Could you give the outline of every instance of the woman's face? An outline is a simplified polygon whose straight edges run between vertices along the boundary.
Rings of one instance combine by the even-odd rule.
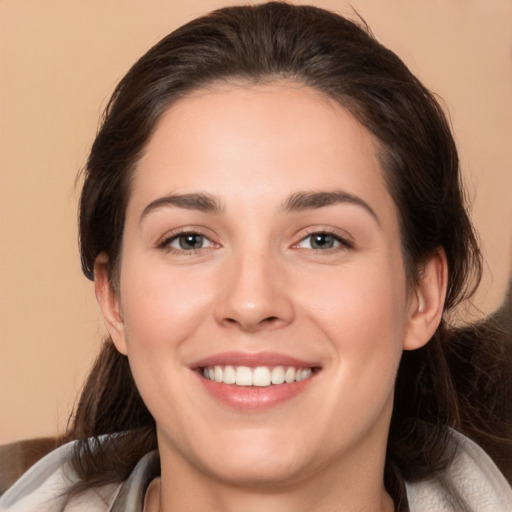
[[[261,86],[225,86],[198,92],[174,104],[162,117],[134,173],[126,217],[121,263],[119,296],[114,295],[97,264],[97,289],[109,330],[119,350],[128,355],[137,386],[157,424],[163,471],[241,482],[299,482],[311,475],[355,469],[364,460],[378,466],[383,463],[395,378],[402,350],[427,342],[413,329],[419,299],[407,286],[401,249],[397,209],[387,189],[372,135],[343,108],[308,88],[285,84]]]

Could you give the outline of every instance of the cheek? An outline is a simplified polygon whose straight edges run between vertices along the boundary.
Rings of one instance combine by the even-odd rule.
[[[212,290],[214,286],[209,275],[205,273],[169,269],[162,265],[139,265],[127,263],[123,269],[121,280],[121,305],[129,348],[135,349],[135,344],[142,345],[147,349],[161,345],[174,346],[196,329],[206,317],[212,300]]]
[[[348,268],[325,279],[322,286],[319,281],[307,283],[303,294],[305,310],[318,329],[322,331],[329,342],[339,369],[339,378],[348,381],[356,387],[358,382],[368,387],[377,388],[387,381],[387,387],[393,386],[402,351],[407,325],[407,307],[405,278],[403,270],[390,260],[385,266],[367,265],[363,268]]]
[[[335,339],[339,337],[351,339],[354,343],[358,338],[361,343],[375,344],[377,340],[369,333],[379,333],[383,336],[402,337],[404,332],[406,317],[406,287],[403,272],[390,262],[385,268],[367,265],[363,268],[353,266],[339,271],[335,270],[321,279],[315,276],[305,282],[302,292],[304,308],[308,308],[312,316],[318,319],[317,323],[330,332],[330,338]]]
[[[187,353],[187,343],[195,334],[209,315],[212,298],[208,292],[212,287],[207,281],[207,276],[196,273],[188,274],[184,270],[173,271],[160,264],[138,264],[142,259],[132,258],[123,262],[121,277],[121,305],[124,322],[127,353],[134,378],[141,396],[158,423],[173,421],[183,404],[193,400],[188,395],[188,379],[192,378],[184,364]]]

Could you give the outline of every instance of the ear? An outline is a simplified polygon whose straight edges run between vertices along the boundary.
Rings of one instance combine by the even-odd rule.
[[[423,346],[431,339],[439,325],[443,314],[447,286],[448,266],[445,252],[443,248],[438,248],[427,260],[422,267],[417,285],[410,302],[408,327],[404,343],[404,350],[414,350]]]
[[[126,347],[124,323],[120,306],[119,294],[112,286],[109,276],[108,261],[108,257],[105,253],[101,253],[96,259],[94,265],[94,281],[96,297],[100,307],[105,325],[109,333],[111,338],[119,352],[125,355],[127,354]]]

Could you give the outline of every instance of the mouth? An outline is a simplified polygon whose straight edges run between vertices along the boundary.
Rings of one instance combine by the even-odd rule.
[[[284,354],[263,351],[254,353],[236,351],[215,354],[194,362],[190,366],[209,396],[216,401],[230,408],[245,412],[259,412],[283,404],[307,392],[306,390],[312,387],[322,369],[322,365],[315,361],[300,359]]]
[[[192,363],[191,367],[209,396],[216,402],[235,410],[243,412],[263,412],[269,409],[291,401],[300,396],[310,396],[306,391],[312,387],[322,369],[322,365],[315,361],[299,359],[287,355],[270,352],[249,353],[245,352],[225,352],[210,356],[204,359]]]
[[[318,368],[313,367],[277,366],[258,366],[254,367],[246,366],[218,365],[206,366],[198,368],[201,375],[207,380],[228,385],[244,387],[256,387],[263,388],[284,385],[303,381],[309,379]]]

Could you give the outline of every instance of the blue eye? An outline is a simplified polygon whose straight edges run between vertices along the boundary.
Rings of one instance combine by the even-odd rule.
[[[171,248],[186,251],[191,251],[198,250],[202,249],[206,247],[211,247],[213,244],[208,238],[198,233],[194,233],[183,233],[176,235],[171,238],[166,240],[163,245]]]
[[[348,247],[351,245],[341,238],[330,233],[319,232],[317,233],[312,233],[302,239],[298,245],[300,248],[318,250],[327,250],[335,248],[342,246]]]

